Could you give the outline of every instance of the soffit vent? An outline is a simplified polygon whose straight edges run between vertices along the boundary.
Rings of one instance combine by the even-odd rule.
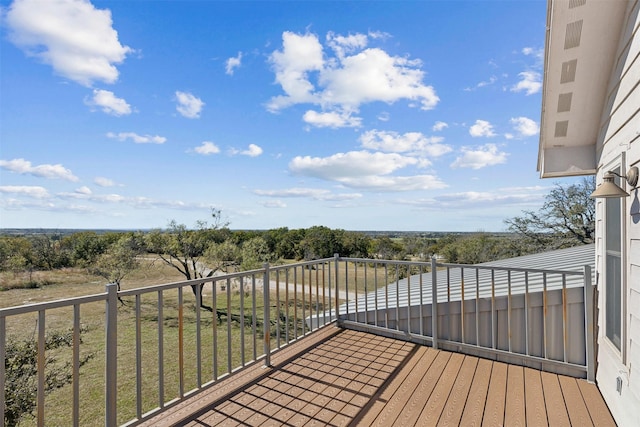
[[[555,131],[554,136],[557,137],[566,137],[568,132],[568,121],[557,121],[555,127]]]
[[[582,6],[586,4],[586,0],[570,0],[569,3],[569,9],[572,9],[576,7]]]
[[[557,112],[566,112],[570,111],[571,107],[572,98],[572,94],[571,92],[569,93],[564,93],[559,95],[558,100]]]
[[[566,28],[565,40],[564,49],[569,49],[577,47],[580,45],[580,41],[582,28],[583,20],[579,20],[568,24]]]
[[[575,81],[576,72],[577,66],[577,59],[576,59],[562,63],[561,78],[561,83],[567,83]]]

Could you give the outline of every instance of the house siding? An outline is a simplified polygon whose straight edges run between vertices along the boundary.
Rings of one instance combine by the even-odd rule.
[[[599,292],[598,302],[599,312],[598,352],[597,357],[598,367],[596,381],[619,426],[638,425],[638,410],[640,403],[640,191],[627,189],[632,195],[623,199],[623,226],[626,230],[622,256],[624,264],[623,283],[623,347],[620,353],[605,336],[604,253],[604,209],[605,199],[597,199],[596,244],[596,263]],[[625,23],[619,40],[617,59],[612,71],[597,144],[598,166],[598,182],[602,181],[602,175],[611,168],[619,165],[623,174],[632,166],[640,166],[640,22],[639,15],[640,1],[629,1]],[[617,390],[618,378],[622,381],[622,390]]]

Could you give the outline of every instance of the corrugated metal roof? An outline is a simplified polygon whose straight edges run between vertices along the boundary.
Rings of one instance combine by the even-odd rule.
[[[595,245],[592,244],[473,265],[451,267],[437,271],[438,302],[460,301],[464,289],[464,299],[491,298],[493,285],[493,293],[496,297],[508,295],[510,290],[512,295],[543,291],[544,287],[549,290],[580,287],[584,285],[583,275],[562,274],[558,272],[584,273],[585,266],[591,267],[592,276],[595,265]],[[375,309],[377,295],[377,307],[382,308],[387,305],[391,307],[431,303],[432,293],[432,272],[391,282],[388,286],[358,297],[358,309]],[[355,310],[355,301],[349,301],[349,311]],[[507,269],[527,269],[527,271],[512,271],[508,273]]]

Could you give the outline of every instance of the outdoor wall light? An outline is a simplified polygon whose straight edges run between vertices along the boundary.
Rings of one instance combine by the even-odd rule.
[[[616,176],[625,179],[630,187],[635,188],[638,182],[639,172],[638,167],[634,167],[630,168],[626,176],[624,176],[612,171],[608,171],[603,178],[603,183],[589,196],[592,198],[620,198],[629,196],[629,194],[613,182]]]

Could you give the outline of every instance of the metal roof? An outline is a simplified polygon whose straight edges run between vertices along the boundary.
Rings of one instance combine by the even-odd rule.
[[[595,266],[595,244],[591,244],[473,265],[459,265],[437,271],[438,302],[458,301],[462,299],[462,284],[464,284],[464,299],[487,298],[492,297],[492,282],[495,286],[493,295],[497,297],[508,295],[510,289],[511,295],[542,291],[546,285],[547,290],[582,287],[584,283],[583,275],[562,274],[558,272],[584,273],[585,266],[589,266],[593,277]],[[378,290],[358,297],[358,309],[375,309],[377,300],[377,308],[390,307],[424,304],[430,304],[432,297],[432,272],[422,274],[395,281]],[[349,301],[349,311],[355,310],[355,301]]]

